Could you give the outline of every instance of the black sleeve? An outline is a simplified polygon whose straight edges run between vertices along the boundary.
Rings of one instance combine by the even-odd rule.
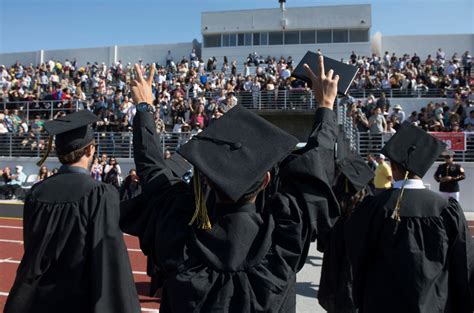
[[[306,226],[303,229],[303,240],[311,239],[312,240],[318,239],[318,249],[322,250],[323,237],[335,223],[340,214],[339,207],[331,188],[331,184],[333,180],[335,169],[334,158],[335,160],[334,147],[337,136],[337,123],[335,113],[331,110],[323,108],[319,108],[316,112],[314,124],[306,145],[303,149],[299,150],[295,155],[290,156],[281,169],[282,187],[280,192],[296,199],[297,206],[302,212],[304,222]],[[309,247],[309,240],[306,245]]]
[[[89,226],[90,227],[92,248],[91,257],[91,271],[92,283],[90,287],[92,296],[91,303],[93,303],[93,312],[101,313],[124,312],[122,313],[140,312],[140,307],[126,247],[123,238],[123,234],[119,228],[119,199],[117,191],[111,185],[102,185],[95,193],[91,201],[92,209]]]
[[[153,117],[150,113],[146,112],[137,111],[133,121],[133,139],[134,159],[136,166],[137,172],[143,184],[145,184],[151,180],[161,170],[166,169],[166,165],[162,155],[162,150],[160,146],[160,136],[156,131]]]
[[[450,199],[448,206],[441,215],[445,225],[449,240],[448,264],[449,268],[449,286],[451,301],[454,306],[453,312],[468,313],[472,313],[474,309],[474,243],[471,237],[466,219],[462,209],[457,201]]]
[[[346,243],[347,256],[352,267],[353,277],[353,293],[354,303],[358,308],[362,304],[364,288],[369,264],[369,260],[373,259],[373,254],[377,249],[377,239],[380,237],[381,229],[384,225],[385,211],[380,204],[379,206],[372,196],[366,198],[359,206],[355,208],[345,225],[344,236]]]
[[[437,169],[434,175],[434,179],[438,182],[440,182],[441,169],[442,165],[440,164]]]

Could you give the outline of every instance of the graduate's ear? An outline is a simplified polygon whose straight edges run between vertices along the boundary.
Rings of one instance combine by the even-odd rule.
[[[94,156],[95,152],[95,145],[93,144],[90,145],[84,148],[86,150],[84,150],[85,152],[85,156],[88,158],[92,158]]]
[[[268,171],[267,171],[264,176],[264,178],[261,188],[261,190],[263,190],[267,187],[271,180],[271,173]]]

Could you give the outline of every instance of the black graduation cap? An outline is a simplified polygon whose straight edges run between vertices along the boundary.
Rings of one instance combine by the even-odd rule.
[[[97,116],[86,110],[81,111],[70,114],[45,123],[44,126],[50,137],[47,153],[38,164],[39,167],[46,159],[51,149],[53,136],[55,136],[56,149],[57,155],[64,155],[76,150],[83,148],[90,144],[94,139],[94,134],[91,125],[98,120]]]
[[[241,106],[237,105],[201,132],[192,138],[189,142],[182,146],[178,153],[194,165],[194,169],[201,172],[222,192],[233,201],[237,201],[248,192],[250,188],[260,181],[266,172],[272,169],[274,165],[281,161],[295,149],[298,140],[294,137],[264,119]]]
[[[166,160],[166,164],[171,170],[174,174],[180,178],[183,178],[183,176],[189,173],[192,169],[192,165],[188,163],[185,159],[175,152],[170,158]]]
[[[345,95],[349,89],[358,72],[359,69],[355,66],[343,63],[328,57],[323,56],[324,68],[327,73],[331,68],[334,72],[333,76],[339,75],[338,90],[338,94]],[[304,64],[307,64],[313,72],[314,74],[318,75],[319,71],[319,54],[314,52],[308,51],[300,62],[294,70],[292,74],[293,77],[306,81],[311,86],[311,80],[309,76],[308,76],[304,67]]]
[[[348,180],[348,181],[356,192],[361,190],[372,180],[374,176],[374,172],[372,170],[367,164],[363,158],[356,154],[351,154],[351,155],[337,162],[337,166],[339,170]]]
[[[382,150],[383,154],[403,167],[410,172],[420,177],[423,177],[431,166],[440,155],[446,146],[443,142],[430,135],[421,129],[406,121],[401,126],[398,130],[385,145]]]

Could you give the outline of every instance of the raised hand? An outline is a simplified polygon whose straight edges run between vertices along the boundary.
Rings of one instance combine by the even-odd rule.
[[[333,77],[334,72],[331,68],[326,74],[324,67],[323,57],[321,54],[319,57],[319,72],[317,77],[308,65],[304,64],[305,69],[312,82],[312,88],[316,98],[319,107],[327,108],[332,110],[337,94],[337,85],[339,80],[339,76],[337,75]]]
[[[131,84],[132,98],[135,105],[139,104],[144,102],[152,106],[154,100],[153,96],[152,87],[153,78],[155,74],[155,66],[154,62],[151,66],[149,75],[146,80],[143,76],[141,69],[138,64],[135,64],[136,79],[132,80]]]

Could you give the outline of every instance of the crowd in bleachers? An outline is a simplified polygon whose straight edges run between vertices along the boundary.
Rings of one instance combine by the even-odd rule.
[[[385,133],[394,134],[405,120],[427,131],[434,132],[463,132],[474,133],[474,108],[470,108],[469,103],[474,100],[471,93],[471,97],[463,100],[458,96],[454,101],[453,105],[449,106],[447,102],[430,102],[418,111],[406,112],[400,104],[391,105],[391,100],[386,97],[384,92],[378,99],[371,94],[367,99],[361,100],[357,100],[349,95],[342,100],[347,109],[347,116],[352,118],[353,128],[359,132],[369,132],[372,134],[380,134]]]
[[[136,173],[135,169],[131,169],[125,178],[117,158],[110,156],[103,152],[100,157],[95,157],[90,169],[90,174],[93,179],[97,181],[101,181],[114,186],[119,190],[121,199],[130,199],[140,193],[141,189],[140,180]],[[25,173],[22,165],[17,165],[13,169],[8,166],[0,167],[0,199],[23,199],[27,190],[35,184],[44,180],[53,175],[58,174],[58,168],[53,168],[49,169],[46,165],[41,166],[37,173]],[[165,160],[171,156],[168,151],[168,155],[164,154]]]
[[[63,115],[70,111],[78,109],[89,109],[98,115],[99,121],[96,125],[98,131],[110,131],[114,132],[129,131],[133,126],[133,119],[136,109],[130,95],[130,81],[136,76],[131,63],[124,64],[120,61],[110,66],[94,62],[81,66],[74,60],[50,60],[38,66],[17,64],[7,67],[0,64],[0,103],[6,109],[0,112],[0,133],[7,132],[25,134],[25,138],[32,137],[43,131],[42,124],[45,120]],[[268,103],[278,104],[279,90],[300,91],[300,96],[294,101],[310,101],[305,94],[310,92],[306,83],[292,78],[291,74],[295,65],[291,57],[262,57],[255,53],[249,54],[246,60],[238,60],[244,66],[238,70],[237,60],[230,61],[225,58],[219,61],[215,58],[204,61],[199,59],[194,50],[188,56],[176,61],[170,50],[166,58],[166,64],[158,64],[153,86],[156,98],[154,107],[157,131],[199,131],[239,102],[250,107],[255,107],[258,93]],[[468,51],[461,55],[455,54],[449,58],[440,48],[435,54],[422,59],[417,54],[400,56],[387,52],[382,56],[373,55],[369,57],[351,54],[345,62],[358,66],[360,70],[352,86],[352,92],[373,89],[387,93],[393,90],[401,91],[408,96],[440,88],[442,96],[449,90],[454,98],[460,128],[464,126],[465,108],[473,103],[471,67],[472,59]],[[424,112],[425,117],[418,121],[428,129],[440,127],[446,130],[451,128],[451,107],[444,119],[432,118],[430,104]],[[372,117],[371,104],[376,98],[371,94],[367,99],[362,100],[363,106],[358,105],[368,120]],[[141,69],[146,76],[151,65],[138,60]],[[385,124],[392,121],[396,127],[397,122],[387,118]],[[382,117],[390,112],[381,110]],[[29,104],[29,110],[24,109]]]

